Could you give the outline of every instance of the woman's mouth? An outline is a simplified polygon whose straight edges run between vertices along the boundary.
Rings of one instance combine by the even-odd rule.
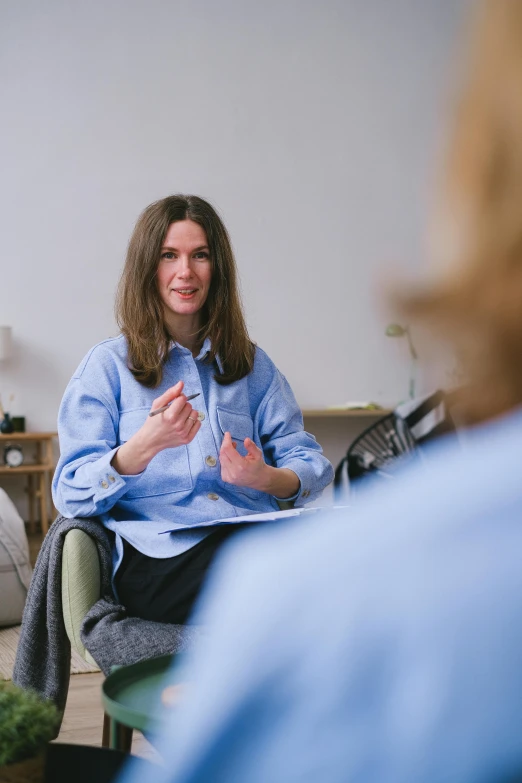
[[[194,297],[198,290],[197,288],[185,288],[181,289],[173,289],[174,291],[181,299],[188,300]]]

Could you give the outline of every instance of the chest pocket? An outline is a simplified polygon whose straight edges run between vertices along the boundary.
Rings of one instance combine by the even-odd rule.
[[[217,413],[219,425],[222,433],[230,432],[233,441],[237,442],[237,452],[243,456],[247,453],[243,443],[245,438],[249,438],[254,440],[254,428],[252,419],[248,414],[244,414],[233,412],[223,408],[217,407]],[[264,493],[254,489],[246,487],[236,487],[235,492],[244,495],[252,500],[256,500],[262,497]]]
[[[193,483],[190,470],[187,446],[180,446],[175,448],[165,449],[154,457],[138,480],[134,483],[132,488],[125,494],[124,499],[156,496],[189,491],[193,487]],[[149,413],[149,408],[121,412],[119,424],[119,446],[129,440],[143,425]]]
[[[251,418],[248,414],[242,414],[230,411],[221,407],[217,407],[217,414],[220,428],[223,434],[230,432],[232,438],[237,444],[237,451],[244,457],[246,453],[243,443],[245,438],[254,439],[253,422]]]

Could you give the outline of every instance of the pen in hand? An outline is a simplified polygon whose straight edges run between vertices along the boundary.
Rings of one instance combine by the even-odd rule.
[[[166,405],[154,410],[149,413],[149,416],[154,416],[163,412],[168,409],[168,408],[171,404],[172,401]],[[187,402],[197,397],[201,393],[194,393],[196,394],[189,395],[187,398]]]

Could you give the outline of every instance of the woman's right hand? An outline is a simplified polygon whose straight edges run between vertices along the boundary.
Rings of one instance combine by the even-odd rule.
[[[118,449],[111,463],[117,472],[121,475],[134,475],[143,471],[155,455],[166,448],[173,448],[190,443],[199,431],[201,424],[195,412],[183,393],[183,381],[179,382],[153,401],[151,411],[171,403],[165,411],[155,416],[148,416],[141,428],[125,443]]]

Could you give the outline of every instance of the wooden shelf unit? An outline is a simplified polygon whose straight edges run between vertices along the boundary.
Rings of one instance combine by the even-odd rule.
[[[303,409],[302,412],[304,418],[323,418],[370,417],[379,417],[384,416],[392,412],[392,410],[387,408],[375,409],[356,409],[326,408],[324,409]]]
[[[8,434],[0,433],[0,475],[26,475],[29,506],[29,515],[30,529],[34,533],[35,523],[35,511],[36,501],[39,500],[40,519],[43,536],[47,533],[49,526],[49,502],[51,498],[51,483],[54,470],[53,439],[57,437],[57,432],[14,432]],[[23,448],[26,443],[35,443],[35,462],[27,462],[18,467],[9,467],[4,462],[4,449],[9,445],[17,445]],[[29,456],[24,448],[24,460]]]

